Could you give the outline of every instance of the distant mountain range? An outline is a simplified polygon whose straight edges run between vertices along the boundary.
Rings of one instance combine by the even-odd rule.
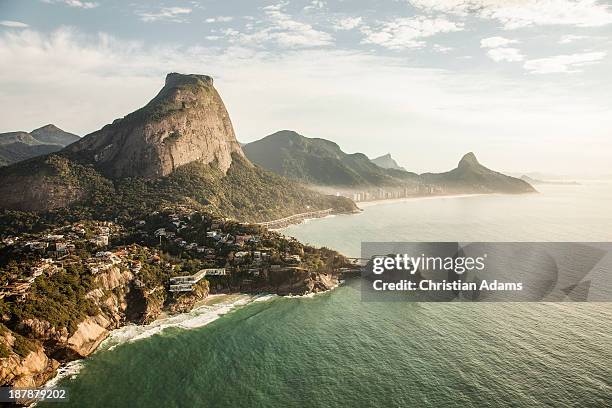
[[[332,209],[337,212],[350,212],[356,209],[355,204],[345,197],[326,196],[252,165],[245,156],[235,137],[231,121],[221,98],[214,87],[212,78],[204,75],[187,75],[172,73],[167,76],[164,87],[146,106],[80,139],[59,151],[0,168],[0,209],[4,209],[87,218],[130,218],[137,214],[153,212],[168,205],[183,205],[249,222],[266,221],[304,212]],[[64,143],[70,138],[52,128],[47,127],[34,132],[11,136],[12,143],[35,144],[38,137],[45,142]]]
[[[0,166],[6,166],[11,164],[38,156],[55,152],[60,150],[64,147],[79,140],[79,136],[64,131],[51,124],[50,124],[29,132],[12,132],[0,134]]]
[[[425,183],[437,186],[447,193],[457,194],[466,193],[492,193],[496,192],[513,194],[518,193],[527,193],[536,191],[530,184],[523,180],[513,177],[491,170],[479,163],[474,153],[470,152],[463,156],[459,162],[457,168],[447,172],[441,173],[425,173],[421,174],[421,179]]]
[[[382,187],[399,188],[408,187],[417,194],[423,191],[441,193],[523,193],[535,191],[531,185],[525,181],[496,172],[481,165],[473,153],[469,153],[462,158],[457,168],[445,173],[425,173],[421,175],[404,170],[387,154],[371,161],[364,154],[358,153],[348,154],[342,151],[338,145],[328,140],[316,138],[308,138],[292,131],[284,130],[265,137],[260,140],[246,144],[243,149],[248,159],[257,164],[284,177],[316,186],[346,189],[369,189]]]
[[[522,193],[535,191],[529,183],[488,169],[480,164],[472,153],[466,155],[455,169],[445,173],[416,174],[403,169],[388,155],[372,160],[362,153],[347,154],[335,143],[322,139],[308,138],[288,130],[277,132],[258,141],[241,146],[236,139],[231,121],[221,98],[214,87],[212,78],[204,75],[187,75],[172,73],[167,76],[164,87],[147,105],[82,138],[49,125],[29,133],[19,132],[2,135],[0,145],[12,155],[6,161],[24,160],[0,169],[0,209],[78,218],[130,218],[137,214],[154,212],[165,206],[183,205],[249,222],[268,221],[299,213],[331,209],[336,212],[356,211],[355,203],[346,197],[320,193],[340,191],[355,200],[429,194],[482,193]],[[357,199],[352,191],[376,191],[376,196],[365,193]],[[304,185],[324,186],[329,189],[311,189]]]
[[[243,150],[248,159],[252,162],[279,175],[308,184],[327,186],[340,186],[349,187],[398,185],[416,178],[417,174],[391,169],[385,169],[375,164],[365,155],[361,153],[348,154],[342,151],[337,144],[328,140],[317,138],[307,138],[293,131],[283,130],[267,136],[260,140],[244,145]]]
[[[386,169],[390,169],[401,170],[405,171],[407,170],[403,167],[399,166],[397,162],[392,158],[391,154],[385,154],[385,155],[372,159],[371,161],[375,164],[382,168]]]

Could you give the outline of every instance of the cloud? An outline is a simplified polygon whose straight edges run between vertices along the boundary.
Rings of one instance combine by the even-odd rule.
[[[607,53],[605,52],[586,52],[582,53],[579,53],[567,55],[561,55],[550,57],[536,59],[525,61],[524,68],[531,73],[537,74],[558,73],[575,73],[582,72],[583,67],[601,62],[606,57]]]
[[[482,49],[483,48],[493,48],[502,47],[511,44],[518,43],[518,40],[509,39],[502,37],[496,36],[498,37],[491,37],[482,39],[480,43]]]
[[[360,17],[345,17],[347,18],[342,18],[335,21],[334,24],[334,29],[338,31],[342,31],[351,30],[360,26],[362,22],[362,18]]]
[[[524,54],[523,56],[518,48],[508,47],[508,45],[515,44],[519,42],[518,40],[505,38],[503,37],[497,36],[495,37],[490,37],[482,39],[480,43],[481,48],[487,48],[487,55],[496,62],[516,62],[524,60]]]
[[[612,23],[612,10],[610,6],[596,0],[408,0],[413,7],[430,12],[442,12],[464,16],[473,15],[482,18],[496,20],[502,23],[503,27],[507,29],[514,29],[524,27],[542,25],[570,25],[580,27],[593,27],[606,25]]]
[[[238,31],[234,29],[228,29],[223,31],[230,42],[245,45],[258,45],[263,46],[271,43],[284,48],[305,48],[323,46],[329,45],[333,43],[333,38],[329,33],[318,30],[309,24],[298,21],[294,19],[283,11],[286,3],[280,3],[276,5],[267,6],[263,8],[266,18],[262,23],[263,27],[254,28],[246,32]]]
[[[84,1],[76,0],[41,0],[45,3],[52,4],[62,4],[66,5],[70,7],[78,8],[89,9],[95,8],[99,6],[99,3],[95,2]]]
[[[322,0],[312,0],[310,4],[304,7],[303,10],[306,11],[318,9],[322,9],[326,6],[326,2]]]
[[[155,11],[150,11],[146,12],[142,11],[137,12],[137,15],[139,15],[141,20],[145,22],[165,21],[176,22],[184,22],[184,16],[188,15],[192,12],[192,8],[180,7],[162,7]]]
[[[29,29],[0,32],[0,120],[1,131],[35,128],[49,122],[79,134],[86,134],[142,106],[158,92],[168,71],[211,74],[231,116],[239,141],[252,141],[279,129],[295,129],[303,134],[332,139],[354,151],[381,154],[377,149],[395,145],[397,156],[411,158],[411,169],[434,170],[448,168],[469,145],[478,146],[480,152],[500,167],[517,166],[516,156],[521,155],[521,166],[538,168],[543,162],[553,160],[561,170],[575,159],[575,151],[581,150],[581,160],[588,160],[589,168],[609,169],[609,158],[594,158],[588,145],[576,133],[609,144],[609,130],[612,125],[609,81],[604,78],[586,89],[581,82],[565,76],[527,76],[500,79],[495,73],[441,70],[427,67],[420,61],[421,68],[412,67],[406,57],[377,55],[367,52],[326,49],[297,49],[277,54],[235,46],[223,49],[215,46],[187,46],[179,43],[153,44],[130,42],[107,35],[87,35],[73,29],[64,28],[53,32],[39,32]],[[568,149],[567,156],[551,149],[549,140],[556,140],[555,149]],[[384,141],[373,142],[372,134],[384,135]],[[592,143],[599,145],[594,154],[602,155],[601,143]],[[437,155],[425,154],[435,149]],[[508,155],[506,160],[496,154]]]
[[[433,47],[434,51],[445,54],[453,50],[453,47],[443,46],[439,44],[434,44]]]
[[[229,16],[216,16],[218,17],[214,17],[208,18],[205,20],[205,22],[210,23],[218,23],[231,22],[233,19],[233,17]]]
[[[490,58],[496,62],[500,62],[504,61],[509,62],[516,62],[524,60],[524,55],[522,55],[519,49],[514,48],[502,47],[488,49],[487,54]]]
[[[0,21],[0,26],[2,26],[12,28],[25,28],[29,27],[29,25],[22,22],[6,20],[2,21]]]
[[[423,39],[437,34],[463,30],[463,23],[457,23],[441,17],[435,18],[430,18],[423,16],[417,16],[408,18],[399,18],[385,22],[375,29],[368,26],[363,27],[361,30],[366,36],[361,43],[370,44],[375,44],[393,50],[399,50],[409,48],[419,48],[425,45]]]
[[[559,43],[560,44],[568,44],[576,41],[591,38],[588,36],[578,35],[574,35],[570,34],[568,35],[564,35],[560,38]]]

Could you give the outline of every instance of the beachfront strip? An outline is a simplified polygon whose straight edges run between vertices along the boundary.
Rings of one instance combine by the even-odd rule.
[[[276,229],[280,229],[288,226],[293,224],[297,224],[302,222],[308,219],[325,217],[331,214],[333,210],[331,208],[326,210],[313,211],[297,214],[283,218],[265,222],[263,222],[256,224],[272,230]]]

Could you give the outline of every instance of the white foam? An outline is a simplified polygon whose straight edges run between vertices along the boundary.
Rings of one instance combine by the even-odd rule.
[[[159,319],[147,325],[138,325],[130,324],[113,331],[107,339],[100,345],[99,350],[111,350],[120,345],[129,342],[139,341],[161,333],[168,328],[173,328],[192,329],[202,327],[216,320],[236,307],[243,306],[257,299],[249,295],[239,295],[226,302],[222,302],[212,305],[203,305],[195,308],[189,312],[171,316]]]
[[[318,295],[322,295],[330,292],[334,290],[339,287],[343,282],[344,284],[344,280],[341,280],[336,284],[329,289],[324,291],[315,293],[313,292],[308,293],[304,295],[289,295],[283,296],[286,298],[312,298]]]
[[[268,301],[274,298],[279,297],[275,294],[262,294],[264,295],[259,295],[254,298],[253,301],[256,302],[261,302]]]
[[[76,360],[68,363],[59,367],[57,371],[57,375],[46,383],[44,387],[50,389],[55,387],[62,379],[67,378],[74,378],[80,372],[83,367],[83,360]]]

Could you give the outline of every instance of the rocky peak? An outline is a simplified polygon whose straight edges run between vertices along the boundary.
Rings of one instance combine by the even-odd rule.
[[[376,165],[385,169],[405,170],[405,168],[401,167],[393,158],[390,153],[385,154],[385,155],[375,158],[371,160]]]
[[[58,145],[63,147],[75,142],[75,141],[79,141],[80,137],[71,133],[63,131],[63,130],[52,124],[48,124],[32,131],[31,134],[35,139],[42,143],[47,144]]]
[[[463,156],[458,165],[459,168],[468,168],[481,166],[477,159],[474,153],[473,152],[469,152]]]
[[[45,125],[32,131],[31,133],[40,132],[40,131],[49,132],[61,132],[63,131],[53,124],[49,124]]]
[[[104,127],[100,130],[86,136],[80,141],[69,147],[69,151],[90,162],[110,177],[138,177],[153,178],[168,175],[179,166],[195,161],[212,165],[225,173],[232,163],[232,154],[243,155],[240,145],[236,139],[230,118],[221,98],[214,87],[212,78],[204,75],[171,73],[166,76],[165,84],[156,96],[144,107]]]
[[[165,83],[165,87],[174,87],[182,85],[200,85],[200,83],[204,84],[208,86],[213,86],[213,78],[207,75],[197,74],[190,74],[170,73],[166,75]]]

